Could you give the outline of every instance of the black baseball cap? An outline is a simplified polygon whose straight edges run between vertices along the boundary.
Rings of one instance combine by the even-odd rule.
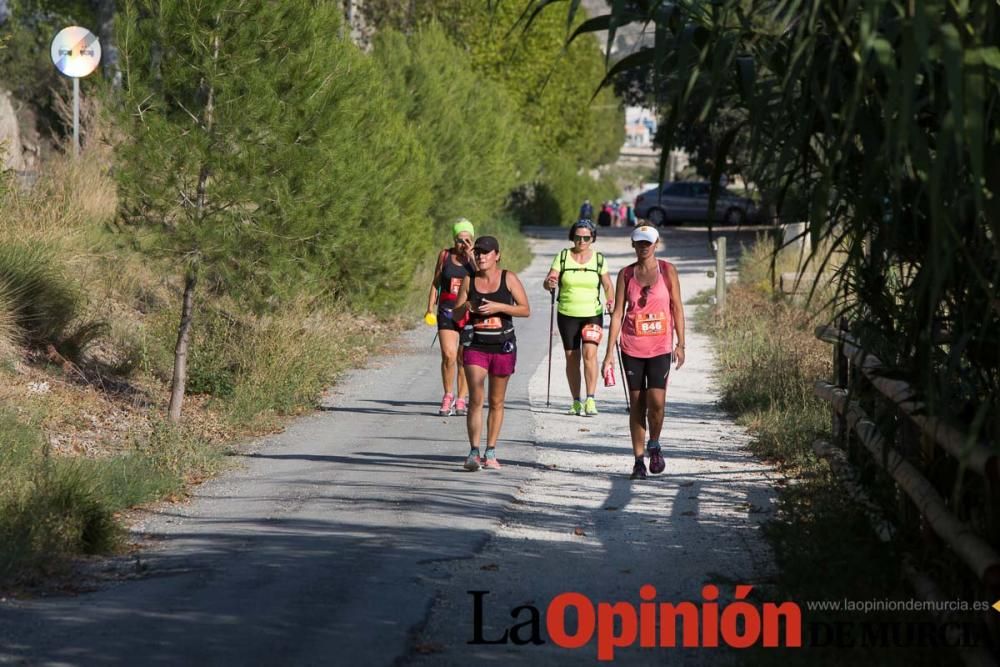
[[[475,239],[474,248],[485,252],[500,251],[499,244],[496,238],[491,236],[482,236]]]

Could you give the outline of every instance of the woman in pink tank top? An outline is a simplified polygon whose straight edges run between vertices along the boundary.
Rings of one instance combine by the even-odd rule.
[[[648,449],[650,459],[649,471],[655,474],[663,471],[665,467],[659,440],[663,421],[667,381],[672,361],[679,370],[685,359],[685,321],[677,271],[672,264],[655,256],[660,234],[653,226],[640,226],[633,231],[631,238],[637,261],[619,272],[607,348],[602,371],[613,365],[615,345],[620,341],[624,380],[628,385],[630,404],[630,431],[635,459],[631,479],[646,479],[645,453]],[[650,437],[646,446],[647,429]]]

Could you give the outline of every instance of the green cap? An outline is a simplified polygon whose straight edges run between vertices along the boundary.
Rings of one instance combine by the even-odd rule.
[[[473,224],[465,218],[460,218],[453,224],[452,231],[452,237],[454,238],[463,232],[468,232],[470,235],[475,236],[475,232]]]

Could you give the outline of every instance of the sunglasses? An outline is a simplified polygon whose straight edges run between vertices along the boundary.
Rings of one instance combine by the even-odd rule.
[[[593,237],[589,235],[585,236],[579,235],[575,235],[573,238],[574,241],[579,242],[591,242]]]
[[[490,250],[486,250],[479,248],[474,248],[472,252],[476,256],[486,255],[494,251]]]
[[[652,242],[646,241],[634,241],[633,244],[636,247],[646,248],[652,245]]]

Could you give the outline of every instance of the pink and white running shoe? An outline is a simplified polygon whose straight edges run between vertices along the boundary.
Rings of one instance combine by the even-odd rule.
[[[481,463],[484,468],[499,470],[501,466],[496,456],[495,448],[486,448],[486,454],[481,459]]]

